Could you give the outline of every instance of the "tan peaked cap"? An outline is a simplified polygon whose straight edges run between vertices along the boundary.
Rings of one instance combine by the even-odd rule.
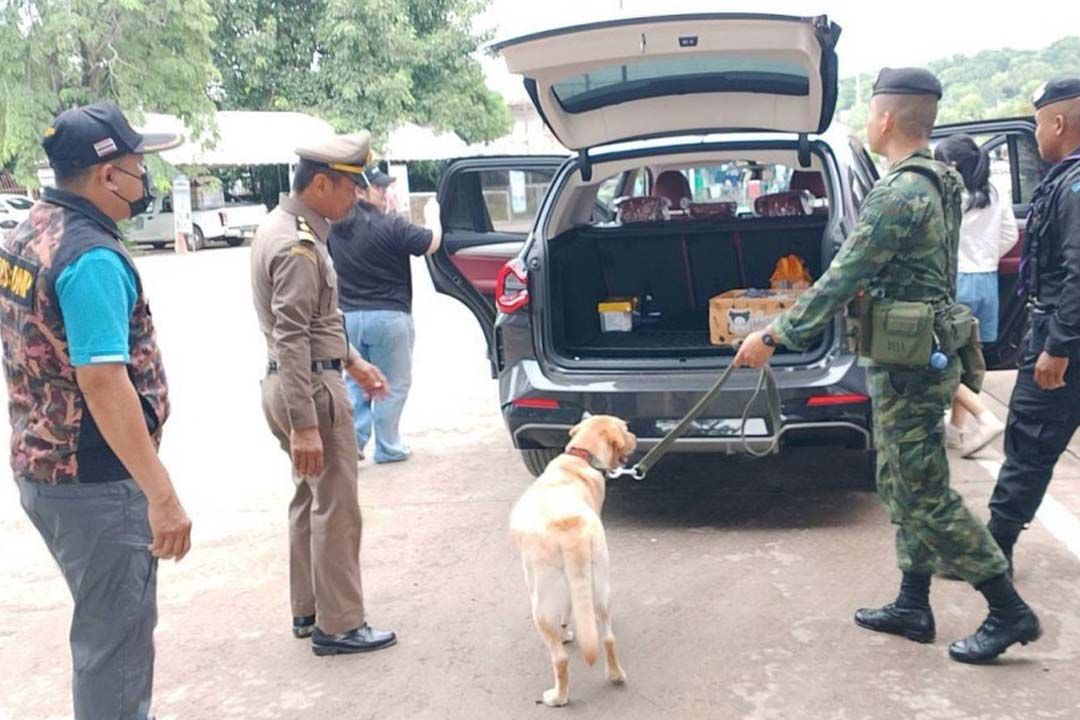
[[[334,135],[316,144],[297,147],[294,152],[302,159],[325,164],[331,168],[345,173],[362,174],[365,167],[372,161],[371,134],[367,130],[354,133]]]

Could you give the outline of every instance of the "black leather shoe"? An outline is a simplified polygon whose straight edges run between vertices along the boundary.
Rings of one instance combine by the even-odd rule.
[[[974,634],[951,644],[949,650],[950,657],[959,662],[979,664],[990,662],[1006,651],[1009,647],[1018,642],[1025,645],[1038,639],[1041,635],[1041,626],[1036,614],[1029,608],[1014,617],[1002,617],[992,612]]]
[[[295,638],[302,639],[310,637],[313,633],[315,629],[316,615],[299,617],[294,616],[292,622],[292,631]]]
[[[930,643],[934,641],[936,632],[934,618],[931,609],[910,609],[897,607],[893,602],[881,608],[873,609],[867,608],[859,609],[854,615],[855,623],[861,627],[874,631],[898,635],[920,643]]]
[[[396,635],[392,632],[373,629],[366,623],[358,628],[341,634],[331,635],[325,633],[316,627],[312,636],[312,649],[315,655],[320,656],[368,652],[388,647],[396,643]]]

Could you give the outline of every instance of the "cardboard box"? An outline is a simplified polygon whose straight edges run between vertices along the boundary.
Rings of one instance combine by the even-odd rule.
[[[600,318],[601,332],[631,332],[634,328],[634,320],[638,310],[638,297],[625,297],[623,298],[610,298],[598,303],[597,307]]]
[[[713,345],[729,345],[733,342],[744,338],[751,333],[766,328],[771,321],[785,310],[793,306],[801,291],[797,290],[774,290],[734,289],[710,299],[709,312],[710,340]]]

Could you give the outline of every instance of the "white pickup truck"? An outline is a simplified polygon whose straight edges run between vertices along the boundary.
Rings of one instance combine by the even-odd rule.
[[[224,204],[217,207],[192,209],[193,233],[189,249],[202,250],[210,241],[223,241],[232,247],[239,246],[252,237],[257,226],[269,212],[264,204]],[[155,198],[151,207],[144,213],[132,219],[125,232],[127,239],[138,245],[149,245],[158,249],[173,244],[175,233],[171,196],[166,195]]]

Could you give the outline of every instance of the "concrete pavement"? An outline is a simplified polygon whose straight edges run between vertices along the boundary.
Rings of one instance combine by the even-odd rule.
[[[616,632],[630,683],[623,689],[605,685],[601,668],[586,668],[572,651],[570,706],[558,711],[534,704],[551,680],[545,652],[531,625],[524,583],[506,531],[509,507],[531,479],[508,442],[475,319],[454,301],[434,294],[421,264],[417,264],[417,367],[405,424],[415,457],[406,464],[361,468],[364,580],[371,623],[399,631],[400,645],[373,655],[320,659],[288,634],[286,508],[291,492],[287,460],[265,428],[257,389],[265,354],[250,305],[246,248],[207,251],[184,257],[156,253],[139,259],[159,329],[175,402],[162,453],[195,524],[194,549],[186,561],[161,567],[155,706],[159,720],[337,718],[525,718],[546,716],[643,718],[1015,719],[1080,717],[1080,689],[1074,681],[1080,655],[1080,559],[1041,522],[1024,535],[1017,553],[1018,585],[1039,612],[1047,632],[1039,643],[1009,652],[997,667],[964,667],[947,659],[947,643],[976,629],[984,614],[983,599],[962,583],[935,581],[932,593],[940,640],[929,646],[861,631],[850,622],[853,609],[891,600],[898,581],[889,522],[874,495],[854,489],[859,463],[840,452],[816,452],[758,462],[677,457],[658,465],[648,483],[612,486],[604,513],[611,553]],[[7,676],[0,690],[0,719],[41,720],[70,717],[70,658],[66,642],[71,598],[43,544],[21,511],[14,483],[0,481],[0,657]],[[981,516],[994,479],[979,462],[953,459],[954,483]],[[1050,492],[1071,517],[1080,516],[1080,459],[1065,459]],[[994,375],[989,394],[1006,401],[1010,376]]]

